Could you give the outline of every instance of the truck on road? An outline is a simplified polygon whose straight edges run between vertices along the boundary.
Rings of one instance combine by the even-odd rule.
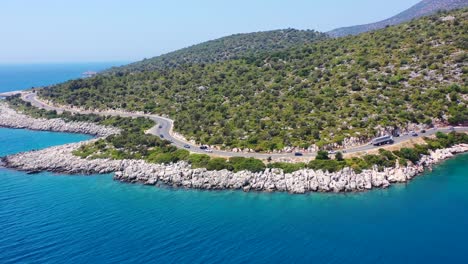
[[[392,136],[388,135],[380,137],[376,138],[375,137],[372,141],[372,145],[377,146],[389,144],[393,144],[394,142],[394,140]]]

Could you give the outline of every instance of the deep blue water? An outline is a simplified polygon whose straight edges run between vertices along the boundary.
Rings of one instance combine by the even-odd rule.
[[[446,162],[409,184],[367,193],[342,195],[324,194],[302,195],[179,190],[124,184],[112,181],[112,176],[68,176],[45,173],[34,175],[0,168],[0,263],[144,263],[148,262],[215,263],[223,262],[282,263],[300,262],[315,263],[442,263],[464,262],[467,253],[468,221],[468,154]],[[37,148],[39,142],[42,147],[84,139],[81,135],[35,132],[23,130],[0,129],[0,155]]]
[[[365,193],[341,195],[327,194],[298,195],[236,192],[238,191],[213,192],[190,190],[180,190],[123,184],[112,181],[112,175],[72,176],[43,173],[35,175],[0,168],[0,263],[222,263],[466,263],[468,228],[468,155],[463,155],[439,165],[433,172],[421,176],[409,184]],[[83,140],[90,137],[84,135],[5,129],[0,129],[0,156],[12,153]]]
[[[110,67],[125,64],[121,62],[102,62],[98,63],[77,63],[49,64],[0,64],[0,93],[3,92],[27,89],[34,87],[49,85],[81,77],[83,72],[90,71],[100,71]]]

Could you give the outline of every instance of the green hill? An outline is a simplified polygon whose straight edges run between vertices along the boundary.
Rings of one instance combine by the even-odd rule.
[[[227,60],[236,59],[266,52],[279,51],[298,45],[313,42],[317,40],[324,39],[327,35],[311,30],[283,29],[285,30],[277,30],[233,35],[206,42],[182,49],[173,52],[120,67],[113,68],[106,72],[119,74],[128,72],[151,71],[177,67],[186,64],[194,64],[213,63]]]
[[[200,64],[182,66],[178,69],[107,76],[103,75],[88,79],[71,81],[45,89],[40,95],[55,102],[95,108],[123,108],[134,111],[144,111],[168,115],[175,120],[176,130],[202,143],[223,145],[229,147],[249,147],[257,150],[280,149],[286,146],[304,146],[339,142],[348,137],[370,137],[383,128],[404,127],[411,123],[432,125],[439,122],[455,124],[468,122],[467,54],[468,42],[468,13],[465,9],[427,17],[405,24],[355,36],[326,40],[293,48],[279,52],[204,65]]]

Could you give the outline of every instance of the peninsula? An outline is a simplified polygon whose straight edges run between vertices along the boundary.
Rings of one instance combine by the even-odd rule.
[[[6,100],[0,103],[0,126],[91,134],[97,136],[93,140],[4,157],[1,161],[5,166],[22,170],[88,174],[115,172],[115,179],[119,181],[202,189],[234,189],[299,193],[318,191],[348,192],[384,188],[399,182],[407,182],[426,169],[445,159],[468,150],[468,103],[466,83],[466,8],[416,19],[410,22],[355,36],[333,39],[313,31],[272,31],[264,34],[238,35],[186,49],[181,52],[118,68],[87,78],[24,92],[5,94]],[[222,45],[225,41],[231,56],[225,57],[207,53],[200,47]],[[371,139],[382,136],[392,146],[376,146]],[[262,46],[258,52],[234,48],[249,43],[251,47]],[[277,50],[270,40],[262,43],[272,37],[279,38],[283,43]],[[296,45],[291,44],[291,34],[302,40]],[[189,53],[195,61],[183,63]],[[166,66],[169,56],[178,62]]]
[[[374,188],[386,188],[395,183],[403,183],[409,181],[426,169],[458,153],[464,153],[468,151],[468,143],[461,143],[442,149],[427,150],[427,155],[422,155],[417,162],[401,165],[398,159],[393,167],[387,167],[382,169],[375,165],[358,173],[349,167],[334,172],[310,169],[302,169],[289,173],[280,168],[268,168],[256,172],[245,170],[236,172],[225,169],[221,170],[209,170],[205,168],[193,168],[186,160],[171,164],[154,164],[141,159],[111,159],[97,158],[87,159],[74,155],[80,148],[89,144],[95,144],[99,139],[88,141],[60,146],[3,157],[0,162],[6,167],[33,172],[46,171],[71,174],[101,174],[115,172],[114,179],[123,182],[151,185],[202,189],[209,190],[223,190],[227,189],[248,191],[287,192],[297,194],[301,194],[309,192],[352,192],[370,190]],[[18,112],[7,106],[4,102],[0,102],[0,126],[5,127],[80,133],[87,133],[103,137],[119,133],[118,129],[85,122],[66,122],[61,119],[36,119]],[[468,142],[468,135],[462,134],[456,138],[458,142]]]

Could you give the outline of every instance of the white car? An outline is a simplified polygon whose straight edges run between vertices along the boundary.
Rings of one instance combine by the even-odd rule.
[[[205,149],[205,152],[210,153],[214,152],[213,151],[212,149]]]

